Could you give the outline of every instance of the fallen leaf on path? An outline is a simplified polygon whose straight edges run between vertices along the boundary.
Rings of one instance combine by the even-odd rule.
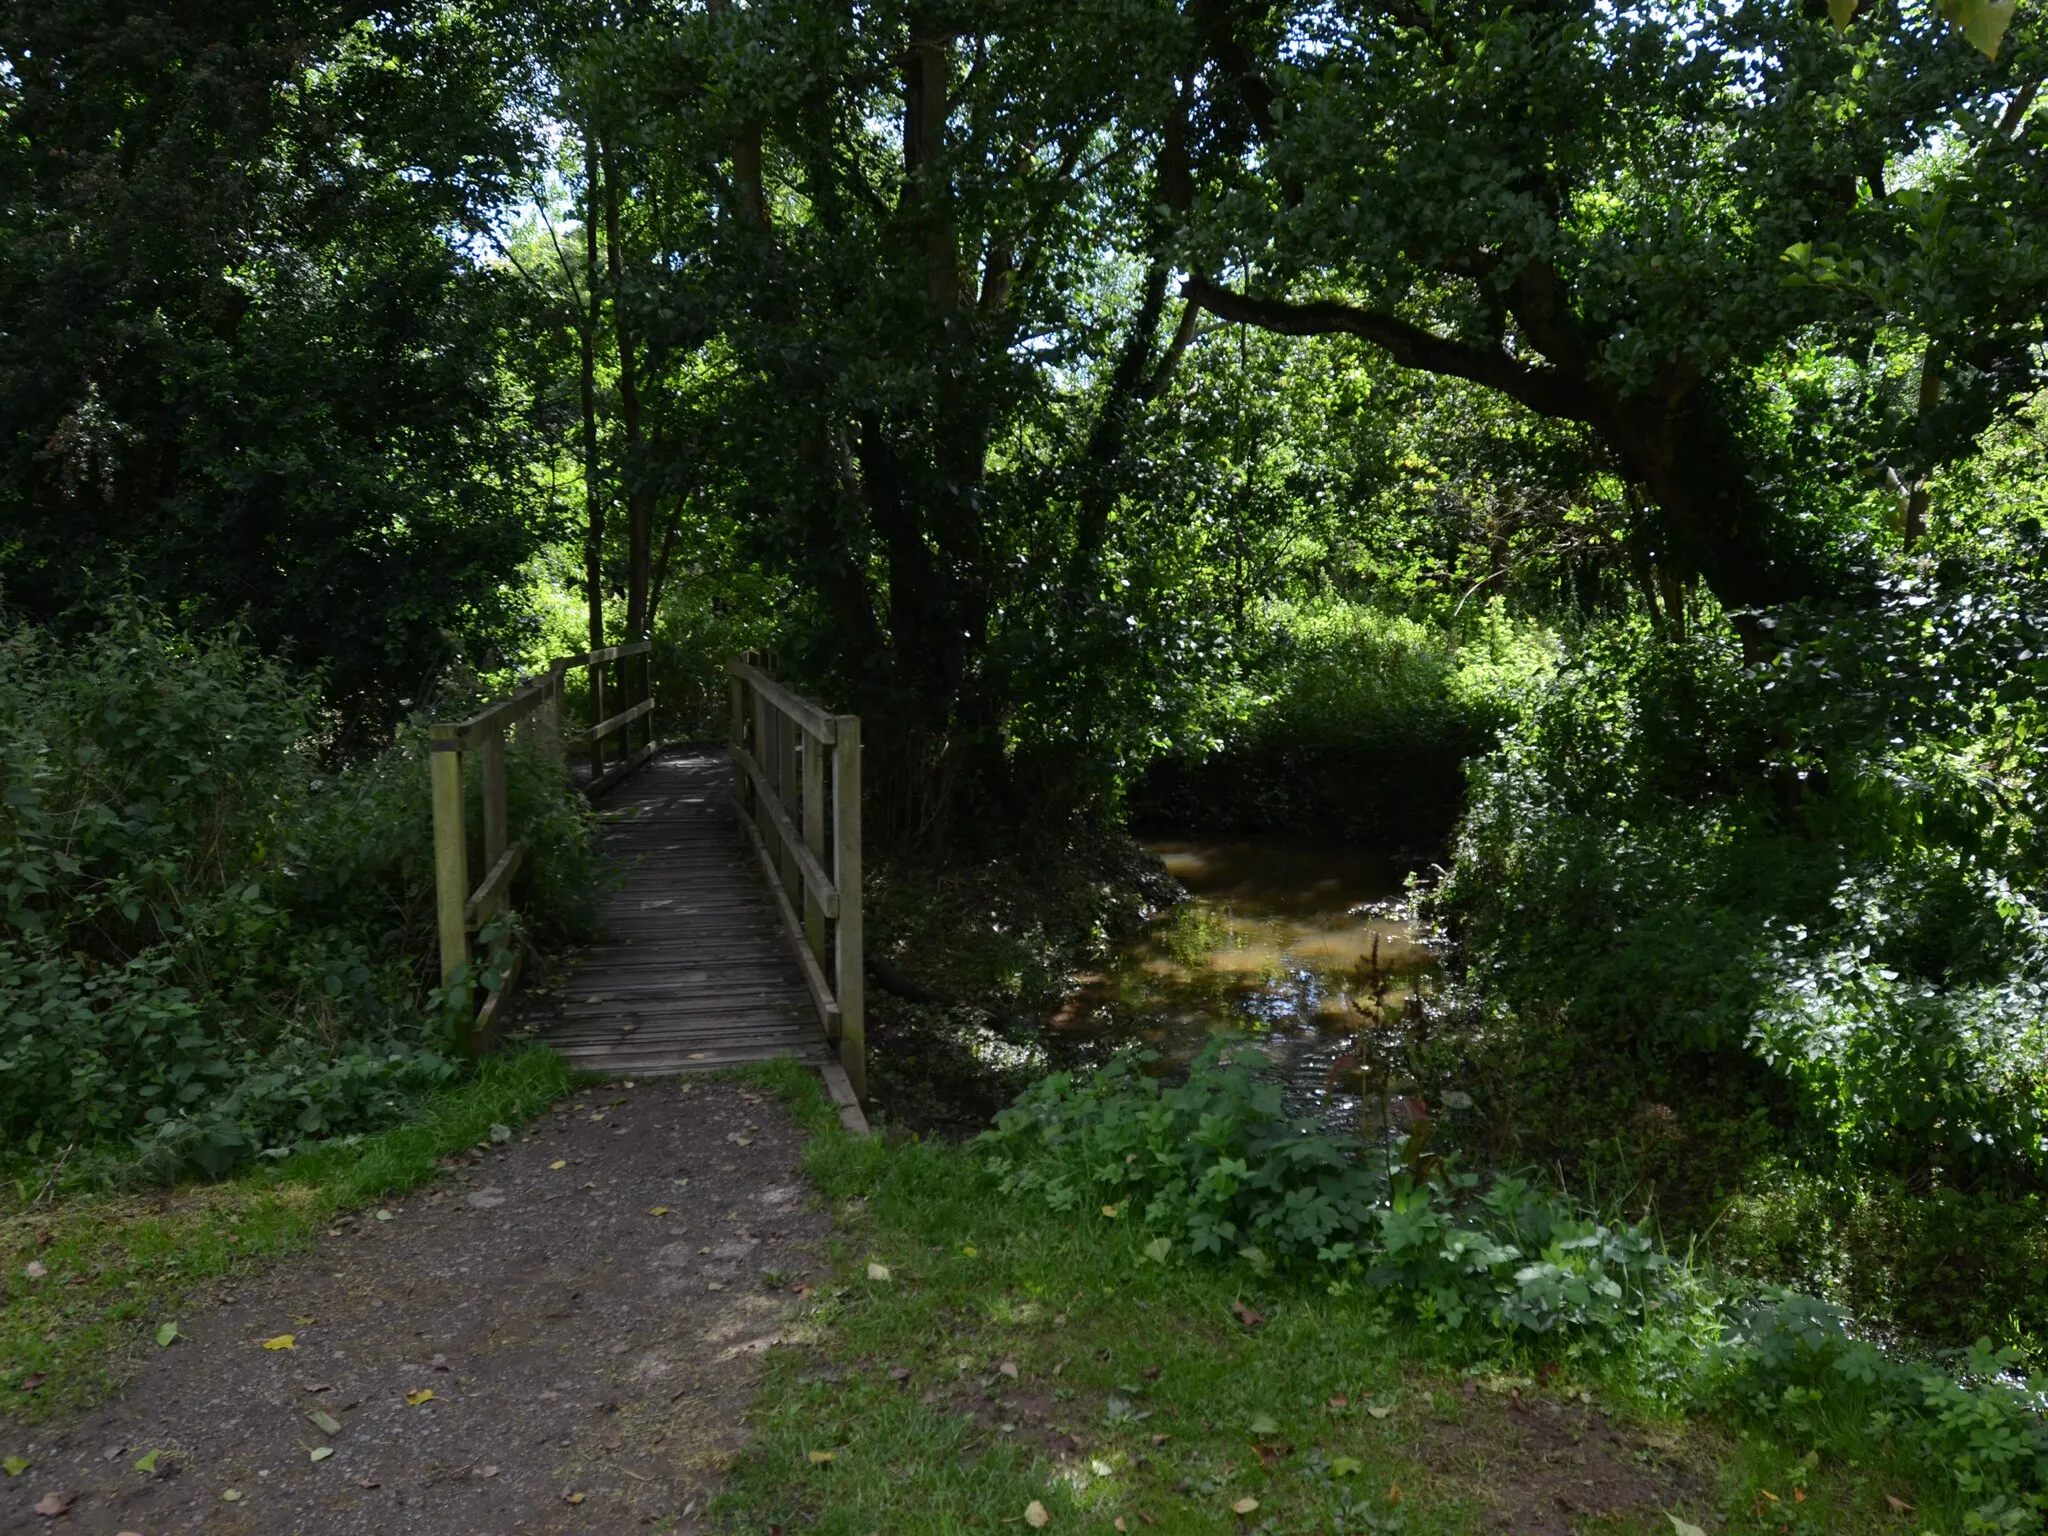
[[[24,1273],[25,1277],[31,1280],[39,1280],[46,1277],[48,1272],[46,1267],[40,1260],[32,1260],[25,1266]]]
[[[1014,1360],[1005,1360],[1000,1362],[997,1368],[1000,1374],[1012,1380],[1017,1380],[1019,1376],[1019,1368]]]
[[[315,1394],[332,1390],[331,1384],[321,1381],[306,1381],[301,1383],[302,1390],[310,1394]]]
[[[1371,1417],[1377,1420],[1382,1420],[1390,1416],[1393,1411],[1392,1407],[1380,1405],[1368,1405],[1368,1412]]]
[[[1266,1320],[1264,1315],[1253,1309],[1240,1299],[1235,1299],[1231,1304],[1230,1310],[1246,1328],[1256,1328]]]
[[[394,1217],[393,1211],[388,1208],[379,1208],[375,1214],[375,1219],[381,1222],[386,1222],[391,1221]]]
[[[900,1383],[907,1382],[911,1375],[910,1369],[902,1367],[895,1367],[888,1372],[891,1380]]]
[[[1893,1495],[1888,1493],[1884,1496],[1888,1507],[1894,1514],[1908,1514],[1914,1512],[1915,1506]]]
[[[659,1217],[667,1215],[670,1211],[669,1207],[657,1205],[649,1208],[649,1215]]]
[[[548,1165],[550,1170],[562,1170],[567,1166],[566,1160],[558,1159]]]
[[[836,1452],[830,1451],[813,1450],[808,1453],[808,1460],[815,1465],[823,1465],[831,1463],[836,1458]]]
[[[972,1244],[963,1244],[959,1250],[962,1255],[971,1259],[978,1258],[978,1250],[976,1246]]]
[[[1161,1237],[1154,1239],[1146,1244],[1143,1251],[1147,1257],[1157,1263],[1164,1264],[1172,1251],[1172,1239]]]
[[[72,1496],[55,1493],[48,1493],[34,1507],[34,1511],[37,1515],[49,1518],[55,1518],[66,1514],[72,1502]]]
[[[1154,1433],[1151,1437],[1151,1443],[1155,1446],[1164,1445],[1171,1437],[1165,1433]]]
[[[134,1463],[134,1469],[149,1475],[155,1474],[159,1458],[162,1454],[161,1449],[152,1449]]]
[[[1101,1207],[1101,1213],[1105,1218],[1114,1219],[1118,1218],[1119,1212],[1118,1207],[1113,1204],[1106,1204]]]
[[[489,1139],[494,1144],[502,1144],[510,1141],[513,1134],[512,1130],[509,1126],[502,1124],[493,1124],[489,1129]]]
[[[307,1415],[308,1420],[327,1435],[335,1435],[340,1432],[341,1426],[338,1420],[321,1410],[315,1410]]]
[[[4,1468],[6,1475],[10,1477],[18,1476],[34,1464],[30,1459],[16,1455],[10,1455],[0,1462],[0,1468]]]
[[[866,1276],[871,1281],[886,1282],[892,1278],[889,1267],[872,1261],[867,1265]]]
[[[278,1335],[263,1341],[261,1346],[267,1351],[295,1350],[295,1335],[287,1333]]]
[[[230,1488],[223,1491],[220,1496],[223,1501],[234,1502],[241,1500],[243,1496],[239,1489]]]
[[[1049,1513],[1041,1502],[1034,1499],[1028,1503],[1023,1516],[1025,1523],[1034,1529],[1043,1529],[1049,1522],[1050,1518]]]
[[[1247,1427],[1253,1435],[1270,1435],[1279,1433],[1280,1424],[1268,1414],[1261,1413],[1254,1416]]]
[[[1098,1477],[1108,1477],[1113,1475],[1114,1469],[1112,1465],[1099,1459],[1091,1459],[1090,1468],[1094,1475]]]
[[[1256,1498],[1248,1496],[1236,1501],[1230,1506],[1233,1512],[1242,1516],[1251,1514],[1259,1508],[1259,1502]]]
[[[1389,1504],[1399,1504],[1402,1500],[1403,1496],[1400,1484],[1396,1481],[1391,1484],[1388,1498]]]
[[[310,1449],[309,1458],[312,1462],[317,1463],[329,1458],[335,1453],[331,1446],[319,1446]]]
[[[584,1492],[579,1491],[570,1493],[566,1496],[566,1502],[575,1505],[579,1505],[584,1502],[587,1496]]]
[[[1332,1476],[1339,1478],[1359,1475],[1362,1470],[1362,1463],[1354,1458],[1340,1456],[1330,1459],[1329,1468]]]
[[[496,1465],[488,1465],[477,1469],[478,1478],[494,1478],[499,1474],[500,1468]]]
[[[434,1399],[435,1394],[432,1390],[423,1388],[406,1393],[404,1399],[407,1405],[416,1407]]]
[[[20,1383],[20,1391],[33,1391],[38,1389],[47,1381],[47,1373],[35,1372],[24,1377]]]
[[[1112,1523],[1115,1530],[1119,1532],[1126,1532],[1128,1528],[1123,1517],[1119,1516],[1114,1519]]]
[[[1702,1526],[1683,1520],[1674,1514],[1667,1512],[1667,1517],[1673,1528],[1674,1536],[1707,1536]]]
[[[1343,1394],[1332,1395],[1328,1400],[1328,1406],[1333,1409],[1341,1410],[1348,1407],[1348,1397]]]
[[[161,1347],[168,1347],[180,1336],[179,1325],[173,1321],[168,1321],[161,1324],[156,1331],[155,1336],[156,1343]]]

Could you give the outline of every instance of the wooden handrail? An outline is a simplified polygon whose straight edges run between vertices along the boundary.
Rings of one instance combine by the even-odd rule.
[[[837,1043],[841,1066],[856,1098],[865,1101],[864,999],[860,799],[860,722],[857,716],[832,713],[773,679],[750,654],[728,662],[732,754],[739,771],[733,782],[734,805],[762,867],[827,1037]]]
[[[728,662],[728,672],[743,682],[785,715],[796,721],[813,737],[824,744],[833,744],[836,738],[836,717],[784,687],[766,673],[742,658]]]
[[[652,641],[642,640],[554,659],[545,672],[461,722],[436,723],[430,730],[435,849],[437,923],[443,987],[453,987],[471,966],[473,934],[510,907],[513,885],[526,860],[527,844],[510,836],[506,771],[506,730],[539,714],[560,735],[568,669],[588,667],[592,725],[575,736],[591,748],[592,772],[585,791],[594,797],[652,756],[655,749],[649,662],[639,665],[637,687],[624,665],[629,658],[650,656]],[[469,1043],[472,1053],[480,1051],[497,1028],[521,968],[521,952],[502,943],[497,950],[499,986],[488,990],[473,1021]],[[473,753],[481,761],[482,855],[489,872],[480,885],[469,887],[470,837],[464,790],[464,758]],[[637,697],[626,708],[605,717],[605,667],[618,662],[620,691]],[[606,741],[623,736],[618,762],[607,765]],[[648,719],[644,742],[633,747],[634,724]]]

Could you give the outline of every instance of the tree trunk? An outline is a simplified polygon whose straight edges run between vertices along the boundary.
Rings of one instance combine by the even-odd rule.
[[[599,463],[595,387],[595,341],[600,318],[598,278],[599,158],[595,135],[585,129],[586,206],[584,212],[586,306],[579,329],[580,353],[583,464],[586,494],[585,572],[587,594],[589,645],[594,650],[604,646],[603,548],[605,528],[605,511]]]
[[[651,580],[652,499],[644,487],[644,467],[641,463],[642,421],[637,385],[635,348],[623,288],[620,204],[616,171],[607,157],[604,185],[607,268],[611,287],[614,334],[619,356],[619,390],[625,443],[622,470],[628,517],[627,642],[647,638],[651,618],[648,607]]]

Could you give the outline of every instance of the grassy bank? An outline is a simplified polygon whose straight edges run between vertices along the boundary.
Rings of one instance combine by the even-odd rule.
[[[111,1388],[134,1352],[157,1347],[158,1330],[177,1319],[202,1287],[304,1247],[335,1214],[404,1192],[430,1179],[440,1158],[489,1139],[494,1126],[514,1127],[568,1090],[571,1073],[555,1053],[538,1050],[486,1059],[476,1077],[427,1101],[415,1118],[387,1130],[326,1144],[276,1166],[254,1168],[232,1179],[119,1197],[46,1200],[34,1186],[18,1187],[21,1203],[0,1224],[0,1414],[37,1420],[91,1403]]]
[[[1881,1425],[1843,1423],[1855,1411],[1847,1381],[1833,1417],[1764,1420],[1735,1393],[1708,1407],[1702,1382],[1645,1380],[1640,1350],[1430,1323],[1394,1295],[1331,1285],[1326,1274],[1189,1258],[1144,1221],[1141,1200],[1057,1212],[1040,1201],[999,1195],[982,1148],[844,1137],[803,1073],[788,1071],[780,1085],[812,1129],[809,1169],[838,1218],[833,1263],[798,1349],[776,1351],[753,1416],[757,1434],[717,1507],[736,1531],[947,1532],[1039,1523],[1056,1530],[1450,1533],[1500,1527],[1661,1534],[1699,1529],[1795,1533],[2028,1530],[2039,1515],[2014,1506],[2009,1521],[1975,1515],[1945,1466],[1915,1466]]]

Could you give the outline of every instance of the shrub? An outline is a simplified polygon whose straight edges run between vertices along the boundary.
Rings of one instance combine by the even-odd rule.
[[[145,607],[117,608],[96,640],[67,651],[26,625],[0,631],[0,1133],[32,1157],[63,1147],[137,1145],[155,1173],[193,1164],[213,1173],[251,1155],[281,1156],[306,1141],[376,1126],[456,1071],[436,1050],[427,1001],[431,977],[431,842],[423,747],[416,730],[376,757],[337,772],[323,765],[316,696],[233,634],[185,636]],[[522,901],[541,930],[575,927],[588,875],[589,834],[544,743],[522,748],[512,783],[537,849]]]
[[[1643,1230],[1600,1223],[1518,1178],[1500,1177],[1480,1194],[1476,1177],[1381,1156],[1357,1142],[1285,1118],[1279,1085],[1255,1075],[1264,1058],[1221,1036],[1197,1056],[1184,1083],[1166,1085],[1141,1070],[1153,1053],[1126,1053],[1089,1078],[1056,1073],[1028,1090],[979,1142],[1005,1193],[1042,1200],[1054,1210],[1133,1204],[1147,1228],[1199,1255],[1238,1255],[1261,1270],[1279,1264],[1318,1266],[1341,1286],[1361,1282],[1456,1328],[1472,1318],[1524,1333],[1617,1330],[1662,1296],[1668,1262]]]

